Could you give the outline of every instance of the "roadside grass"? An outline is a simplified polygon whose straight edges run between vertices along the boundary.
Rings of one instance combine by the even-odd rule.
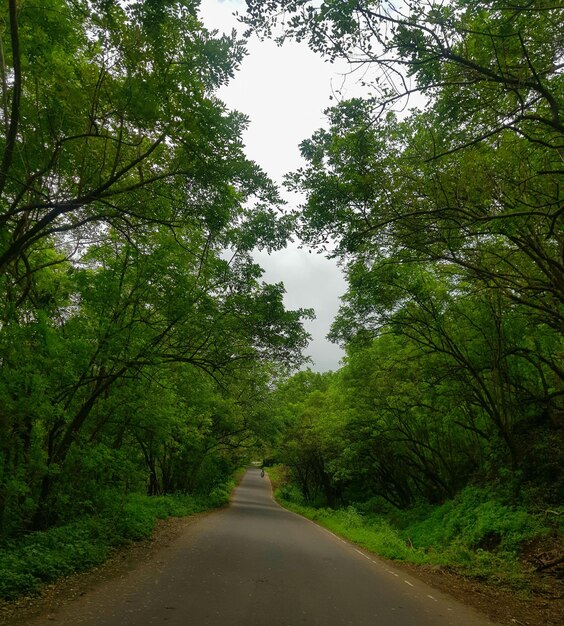
[[[115,548],[149,537],[153,532],[157,519],[165,519],[172,516],[189,516],[227,504],[235,482],[231,480],[221,486],[214,488],[208,496],[170,495],[162,496],[147,496],[142,494],[116,495],[111,506],[98,516],[89,516],[58,527],[39,532],[35,532],[0,544],[0,599],[11,600],[24,595],[31,595],[39,592],[42,584],[50,582],[67,575],[92,568],[104,562]]]
[[[385,558],[414,564],[439,567],[478,580],[524,592],[529,589],[528,576],[531,572],[519,558],[520,548],[523,543],[547,536],[551,531],[544,521],[520,508],[508,506],[498,501],[490,490],[468,487],[452,500],[437,506],[428,505],[406,511],[391,508],[380,514],[373,513],[366,504],[336,510],[309,506],[302,501],[299,493],[294,487],[285,484],[279,469],[268,469],[275,488],[275,497],[283,506],[317,523],[338,535]]]

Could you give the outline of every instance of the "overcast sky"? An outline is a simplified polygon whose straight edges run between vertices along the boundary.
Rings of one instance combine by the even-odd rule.
[[[333,89],[340,89],[343,75],[308,49],[306,44],[288,43],[280,48],[270,41],[261,42],[253,37],[248,44],[248,54],[239,71],[228,87],[222,88],[218,95],[231,108],[247,114],[250,119],[250,126],[244,137],[247,155],[258,163],[276,182],[280,183],[284,174],[297,168],[302,164],[298,144],[325,123],[323,110],[331,105],[330,96]],[[298,249],[297,244],[291,244],[286,250],[274,254],[256,253],[255,259],[266,271],[264,278],[267,282],[283,282],[286,289],[285,304],[288,309],[303,307],[316,309],[316,320],[305,325],[313,338],[307,351],[313,362],[312,369],[319,371],[336,370],[343,352],[324,338],[339,307],[339,297],[346,289],[345,281],[335,263],[314,252]],[[242,30],[233,16],[234,11],[244,12],[244,0],[201,0],[201,16],[206,27],[228,33],[234,28]],[[295,205],[298,199],[284,193],[285,199]]]

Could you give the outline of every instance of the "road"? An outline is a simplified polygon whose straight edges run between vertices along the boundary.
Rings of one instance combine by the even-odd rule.
[[[278,506],[272,498],[268,477],[261,478],[259,470],[253,468],[248,471],[236,491],[231,506],[197,521],[170,545],[158,552],[153,562],[142,566],[118,579],[105,583],[52,614],[32,621],[32,625],[91,626],[146,626],[157,624],[172,626],[228,625],[233,626],[298,626],[303,624],[325,626],[484,626],[492,623],[484,616],[417,580],[345,542],[309,521]]]

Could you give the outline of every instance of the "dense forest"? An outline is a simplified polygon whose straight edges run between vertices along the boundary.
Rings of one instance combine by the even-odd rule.
[[[564,493],[563,463],[562,322],[564,277],[562,223],[563,91],[563,9],[548,0],[526,3],[509,0],[431,2],[247,0],[247,34],[304,41],[329,60],[346,58],[367,95],[337,102],[327,113],[327,125],[301,144],[304,167],[287,175],[286,185],[306,198],[299,209],[285,209],[276,187],[259,165],[246,158],[241,135],[249,120],[227,108],[214,94],[234,76],[245,54],[244,39],[207,31],[198,16],[196,0],[52,0],[48,2],[5,0],[0,12],[0,540],[11,549],[33,536],[87,518],[121,518],[133,496],[179,494],[208,496],[230,479],[235,469],[263,448],[285,468],[286,496],[304,504],[334,508],[352,505],[369,513],[415,510],[467,497],[474,508],[488,499],[478,489],[494,490],[500,507],[523,506],[530,512],[558,517]],[[282,284],[265,284],[251,254],[254,249],[281,250],[291,235],[338,260],[349,283],[330,337],[347,351],[341,370],[327,374],[299,371],[308,337],[301,324],[313,311],[284,309]],[[53,574],[30,575],[29,562],[19,553],[26,574],[0,591],[8,597]],[[0,571],[16,566],[11,555],[0,561]],[[503,539],[494,532],[488,539],[497,546]]]
[[[287,175],[286,184],[306,197],[295,217],[301,239],[338,260],[349,284],[330,336],[347,350],[342,369],[335,373],[300,372],[275,390],[275,404],[282,428],[273,456],[288,467],[282,497],[308,506],[353,507],[364,514],[414,512],[404,526],[449,502],[464,508],[465,523],[473,528],[469,548],[503,548],[509,533],[512,550],[539,531],[533,518],[510,519],[518,506],[547,524],[558,519],[564,498],[562,324],[564,278],[562,224],[562,159],[564,152],[563,9],[550,2],[477,1],[407,2],[273,0],[268,2],[250,1],[247,23],[261,35],[305,41],[327,59],[345,58],[351,65],[349,81],[359,80],[367,96],[339,100],[327,113],[327,124],[300,145],[305,166]],[[435,515],[434,529],[450,525],[447,508],[442,508],[445,519]],[[418,545],[426,549],[440,542],[430,532]],[[463,523],[453,526],[451,540],[463,540]]]
[[[127,494],[208,494],[225,483],[269,427],[265,398],[274,377],[300,364],[307,337],[301,323],[311,312],[284,310],[282,284],[265,284],[250,253],[254,248],[281,248],[288,237],[288,221],[280,216],[278,191],[258,165],[245,157],[241,137],[248,120],[240,113],[228,111],[213,93],[233,76],[245,52],[237,38],[206,31],[197,15],[197,3],[180,1],[101,2],[57,0],[48,3],[7,1],[1,7],[0,240],[0,539],[17,541],[30,533],[111,511],[119,522]]]

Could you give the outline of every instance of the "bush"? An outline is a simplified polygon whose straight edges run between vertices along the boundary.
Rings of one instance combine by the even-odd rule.
[[[471,550],[500,551],[516,554],[522,542],[549,532],[534,516],[521,509],[504,505],[497,501],[491,492],[469,486],[452,500],[431,510],[426,518],[410,523],[404,530],[416,547],[439,549],[447,547],[455,543],[460,544]]]
[[[286,507],[312,520],[359,545],[383,557],[415,563],[448,566],[466,575],[521,587],[525,577],[517,557],[520,543],[546,534],[550,531],[536,518],[522,509],[507,506],[498,501],[491,491],[475,488],[467,488],[450,501],[438,506],[423,504],[406,511],[395,510],[379,515],[361,512],[375,509],[371,506],[350,507],[338,510],[304,506],[284,497],[288,493],[293,494],[292,487],[285,485],[278,490],[276,495]]]
[[[17,542],[13,541],[6,544],[0,549],[0,597],[10,600],[21,595],[36,593],[43,582],[50,582],[58,578],[99,564],[107,557],[110,551],[113,537],[109,532],[110,526],[107,520],[90,518],[57,528],[31,534]]]
[[[228,501],[232,483],[228,483],[214,489],[208,497],[196,497],[185,495],[172,495],[151,497],[140,494],[132,494],[125,498],[113,500],[113,508],[106,510],[103,515],[84,518],[43,532],[32,533],[18,540],[7,541],[0,548],[0,597],[8,600],[38,592],[42,584],[53,581],[60,577],[88,569],[103,562],[115,547],[151,536],[156,520],[174,516],[185,516],[223,505]]]
[[[299,505],[303,504],[303,498],[298,488],[291,484],[282,484],[279,488],[275,490],[275,496],[285,502],[289,503],[293,503]]]

